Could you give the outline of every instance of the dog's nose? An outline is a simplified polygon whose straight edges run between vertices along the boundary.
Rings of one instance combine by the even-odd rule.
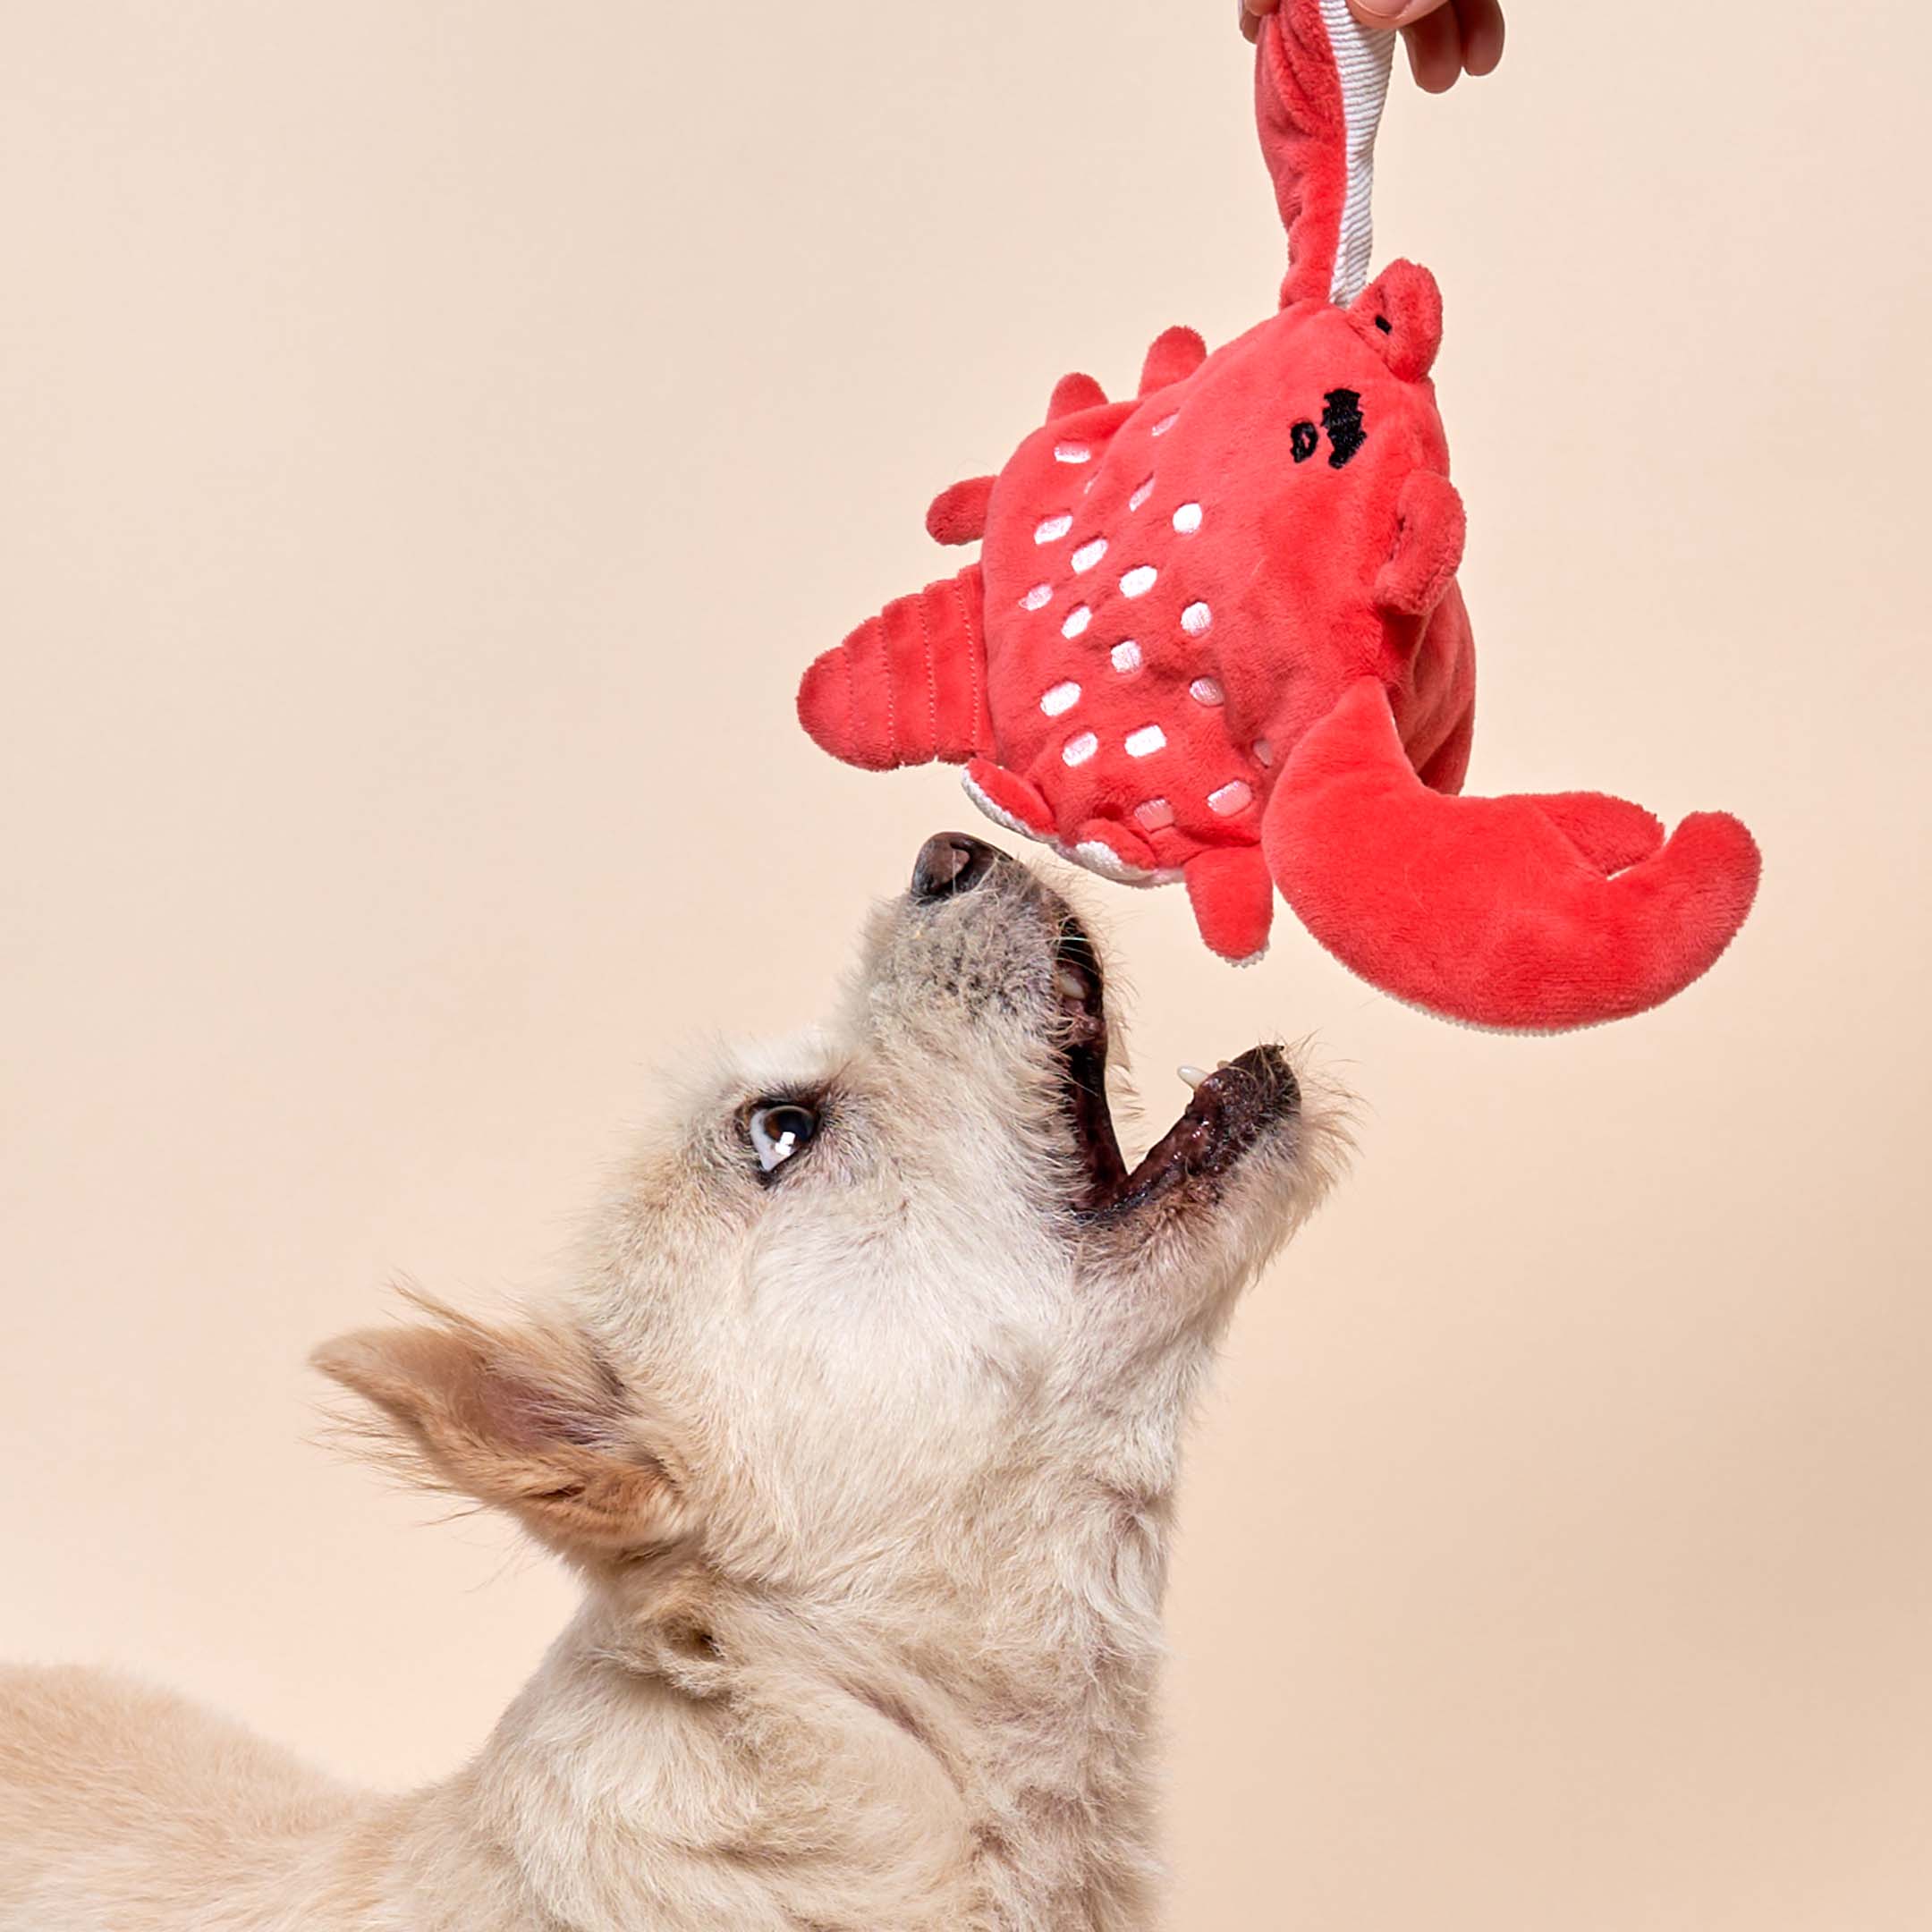
[[[926,841],[915,860],[911,882],[912,895],[922,902],[931,902],[975,889],[997,865],[1011,862],[1004,852],[963,833],[941,833]]]

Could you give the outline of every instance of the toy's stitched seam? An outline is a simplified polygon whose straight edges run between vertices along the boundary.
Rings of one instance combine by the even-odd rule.
[[[924,664],[927,670],[930,740],[934,754],[937,753],[939,742],[939,730],[937,712],[936,670],[935,662],[928,597],[922,596],[919,601],[919,612]]]
[[[955,578],[953,588],[960,610],[962,631],[968,641],[969,665],[972,682],[972,712],[974,749],[982,751],[987,749],[991,737],[990,722],[987,715],[983,639],[974,637],[970,598],[966,597],[959,580]]]

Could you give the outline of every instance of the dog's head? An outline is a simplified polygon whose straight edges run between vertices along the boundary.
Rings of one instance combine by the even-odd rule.
[[[368,1400],[434,1479],[514,1512],[535,1534],[600,1575],[674,1569],[807,1596],[927,1589],[1082,1498],[1145,1500],[1165,1494],[1187,1397],[1235,1296],[1309,1210],[1330,1174],[1338,1136],[1279,1047],[1259,1046],[1200,1078],[1182,1118],[1131,1168],[1120,1151],[1107,1092],[1113,1015],[1098,951],[1069,905],[1024,866],[966,835],[940,835],[919,853],[910,891],[877,911],[848,996],[826,1028],[784,1046],[716,1056],[688,1078],[617,1189],[567,1313],[539,1326],[490,1329],[437,1310],[425,1326],[353,1335],[320,1352],[318,1366]]]

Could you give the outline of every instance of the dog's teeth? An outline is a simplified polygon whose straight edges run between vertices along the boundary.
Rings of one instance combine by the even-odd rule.
[[[1087,986],[1081,976],[1071,968],[1063,965],[1055,972],[1055,987],[1061,994],[1071,999],[1084,1001],[1087,996]]]
[[[1188,1064],[1183,1064],[1177,1068],[1178,1077],[1191,1089],[1198,1089],[1208,1077],[1207,1073],[1200,1068]]]

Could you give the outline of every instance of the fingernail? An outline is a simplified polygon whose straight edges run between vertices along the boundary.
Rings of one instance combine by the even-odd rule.
[[[1392,29],[1406,25],[1437,8],[1444,0],[1350,0],[1352,9],[1365,23],[1385,29]]]

